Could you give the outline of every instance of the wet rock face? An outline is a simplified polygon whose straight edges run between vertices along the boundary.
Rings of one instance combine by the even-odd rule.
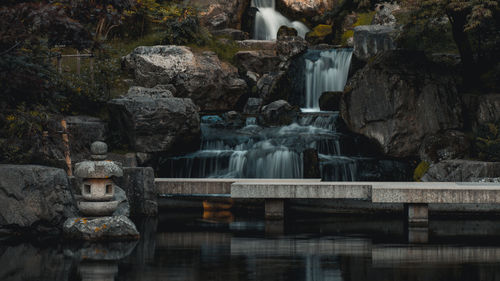
[[[373,56],[383,51],[392,50],[396,48],[395,39],[397,35],[397,32],[394,27],[390,26],[378,25],[365,25],[363,26],[358,26],[354,28],[354,54],[358,59],[363,60],[367,60]]]
[[[444,160],[457,159],[461,159],[465,158],[470,154],[471,144],[467,136],[463,132],[450,130],[445,132],[427,136],[424,139],[419,152],[420,159],[429,163],[435,163]]]
[[[444,130],[459,129],[463,127],[462,118],[461,101],[457,91],[456,80],[452,70],[432,63],[427,60],[424,54],[406,51],[389,51],[379,55],[356,74],[350,81],[343,96],[341,106],[341,114],[350,130],[376,140],[386,154],[395,157],[407,157],[417,155],[420,145],[425,137]]]
[[[104,217],[92,219],[82,218],[71,218],[67,219],[63,226],[64,233],[66,237],[77,240],[87,240],[91,241],[108,240],[138,240],[140,235],[132,221],[125,216],[113,216],[111,217]]]
[[[211,29],[235,28],[240,29],[241,27],[242,17],[246,9],[250,4],[250,0],[190,0],[187,1],[189,5],[200,8],[200,13],[201,23]]]
[[[109,102],[111,125],[124,142],[127,143],[138,152],[145,153],[153,153],[160,152],[171,153],[175,152],[178,153],[187,152],[199,148],[200,122],[198,107],[188,98],[176,98],[171,96],[170,92],[157,93],[144,95],[142,90],[138,95],[135,87],[132,87],[126,95]]]
[[[276,46],[277,53],[282,61],[287,61],[300,55],[306,51],[308,46],[307,41],[301,37],[297,36],[282,36],[278,38]]]
[[[309,17],[313,17],[321,14],[328,9],[333,8],[338,1],[332,0],[277,0],[276,5],[284,11],[287,15],[297,17],[297,18],[306,16]]]
[[[496,178],[500,177],[500,162],[487,162],[467,160],[447,160],[431,165],[429,169],[421,180],[427,182],[435,182],[433,181],[442,182],[448,181],[455,182],[465,182],[478,181],[484,178]]]
[[[123,58],[124,67],[134,72],[136,84],[148,88],[163,84],[173,84],[177,90],[176,97],[189,98],[203,110],[224,111],[234,109],[241,97],[245,94],[247,87],[246,82],[239,78],[237,68],[225,62],[220,61],[215,53],[207,52],[200,54],[193,53],[190,48],[183,46],[168,46],[138,47],[130,54]]]
[[[267,72],[274,72],[279,70],[279,65],[281,61],[274,51],[260,50],[256,51],[240,51],[236,53],[234,58],[238,67],[243,74],[249,71],[261,75]]]
[[[76,208],[76,202],[71,191],[67,175],[64,170],[55,168],[31,165],[0,165],[0,232],[7,233],[58,233],[62,224],[67,217],[75,216],[78,212]]]
[[[124,168],[124,173],[123,178],[117,179],[118,185],[124,189],[130,205],[130,212],[132,216],[154,216],[158,214],[157,194],[154,183],[154,170],[150,167],[145,168]]]
[[[292,123],[296,117],[300,109],[291,105],[287,102],[283,100],[277,100],[265,106],[261,110],[261,114],[259,117],[259,124],[266,126],[273,126],[288,125]]]

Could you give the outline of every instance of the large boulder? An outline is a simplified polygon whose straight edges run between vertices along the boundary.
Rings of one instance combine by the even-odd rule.
[[[478,105],[476,113],[476,121],[480,124],[495,123],[500,121],[500,94],[491,94],[487,95],[483,95],[478,97]]]
[[[59,232],[65,219],[77,214],[76,202],[72,193],[67,175],[64,170],[55,168],[31,165],[0,165],[0,232],[5,234],[14,233],[53,233],[55,234]]]
[[[363,60],[367,60],[373,56],[383,51],[392,50],[396,49],[395,39],[398,33],[396,29],[392,26],[382,25],[365,25],[361,26],[354,27],[354,54],[358,59]]]
[[[291,105],[284,100],[277,100],[261,108],[261,114],[259,117],[259,124],[266,126],[275,126],[288,125],[292,123],[296,118],[299,112],[299,108]]]
[[[212,52],[194,53],[189,47],[168,45],[169,46],[144,46],[136,48],[133,52],[123,58],[124,67],[134,72],[136,83],[141,86],[152,87],[162,84],[173,84],[177,90],[176,97],[189,98],[203,110],[227,110],[234,109],[242,96],[246,93],[247,85],[245,81],[239,78],[237,68],[226,62],[220,61],[216,54]]]
[[[282,71],[278,72],[272,72],[264,74],[258,81],[256,85],[257,89],[258,96],[265,102],[263,103],[268,103],[280,99],[276,95],[277,89],[281,80],[285,74],[285,72]]]
[[[152,168],[148,167],[144,168],[123,168],[123,177],[116,180],[118,185],[126,191],[131,210],[131,216],[156,216],[158,213],[157,194],[154,182],[154,172]]]
[[[268,72],[275,72],[279,70],[279,65],[281,61],[274,51],[257,50],[255,51],[240,51],[236,53],[234,59],[236,62],[236,64],[242,73],[253,72],[261,75]]]
[[[384,2],[382,3],[376,4],[375,9],[376,12],[373,18],[372,24],[375,25],[390,25],[392,26],[396,24],[397,20],[394,14],[395,12],[400,10],[400,5],[397,3]]]
[[[465,158],[469,156],[471,148],[471,142],[463,132],[452,130],[448,131],[426,136],[423,140],[419,153],[420,159],[428,163],[436,163],[445,160]]]
[[[303,53],[308,49],[308,45],[306,40],[299,36],[282,36],[278,38],[276,45],[276,51],[278,55],[282,61],[288,61],[293,58],[294,58]]]
[[[176,98],[168,91],[149,91],[140,87],[132,87],[125,96],[109,101],[110,119],[111,127],[115,130],[123,142],[128,144],[138,152],[145,153],[181,153],[195,150],[199,147],[200,135],[200,118],[198,112],[198,107],[188,98]]]
[[[323,14],[326,11],[334,8],[339,1],[333,0],[303,0],[299,1],[295,0],[277,0],[276,3],[278,10],[283,11],[287,15],[294,18],[308,18],[309,20],[316,16]]]
[[[488,162],[456,159],[454,160],[447,160],[431,165],[430,167],[421,179],[422,181],[429,182],[464,182],[477,181],[483,178],[495,178],[500,177],[500,162]]]
[[[210,29],[215,29],[232,28],[241,29],[242,18],[247,8],[250,4],[250,0],[187,0],[188,4],[198,8],[201,21],[201,23]]]
[[[457,89],[456,78],[451,69],[429,62],[423,53],[406,51],[389,51],[381,54],[354,75],[348,84],[342,100],[341,109],[341,114],[350,130],[368,137],[377,141],[385,153],[394,157],[401,157],[416,156],[423,139],[427,136],[446,130],[463,128],[461,102]]]

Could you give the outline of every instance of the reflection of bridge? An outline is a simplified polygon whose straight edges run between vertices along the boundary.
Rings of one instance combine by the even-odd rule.
[[[391,267],[395,265],[430,263],[460,264],[465,263],[500,263],[500,247],[478,246],[430,245],[423,245],[419,246],[411,245],[374,244],[371,239],[361,238],[332,237],[328,238],[292,239],[281,238],[277,239],[233,237],[230,233],[212,233],[182,232],[180,233],[160,233],[157,237],[158,247],[166,247],[170,249],[181,248],[194,248],[208,246],[214,247],[220,246],[228,250],[232,256],[288,257],[297,256],[325,256],[329,257],[340,256],[354,256],[371,258],[371,262],[374,267]]]

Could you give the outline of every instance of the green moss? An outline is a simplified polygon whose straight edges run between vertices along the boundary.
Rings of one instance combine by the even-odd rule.
[[[332,25],[320,24],[313,28],[313,30],[306,35],[309,37],[324,37],[332,33],[333,31]]]
[[[363,25],[370,25],[373,20],[374,14],[375,16],[375,10],[371,12],[361,13],[357,14],[357,19],[355,23],[353,24],[352,28]],[[341,39],[341,44],[345,46],[348,40],[348,39],[354,36],[354,31],[353,29],[349,29],[343,33]]]
[[[414,181],[419,182],[421,181],[421,179],[429,169],[430,168],[430,164],[428,162],[424,161],[422,161],[416,168],[414,171],[414,173],[413,177]]]

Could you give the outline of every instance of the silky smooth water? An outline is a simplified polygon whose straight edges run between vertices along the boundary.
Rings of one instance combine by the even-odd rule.
[[[259,10],[256,14],[254,26],[254,39],[261,40],[275,40],[277,37],[277,32],[281,26],[286,26],[295,28],[300,36],[304,38],[306,34],[310,30],[304,24],[298,21],[291,21],[284,16],[275,9],[275,0],[252,0],[251,5]]]
[[[500,245],[498,241],[498,221],[449,221],[431,223],[430,242],[422,244],[408,244],[402,219],[358,218],[337,217],[330,219],[293,219],[284,225],[272,224],[256,220],[243,220],[228,214],[226,218],[213,219],[202,215],[190,217],[184,213],[171,213],[167,219],[136,222],[142,234],[139,243],[82,243],[65,245],[42,242],[24,243],[0,242],[0,280],[11,281],[21,280],[28,281],[76,281],[80,280],[93,281],[111,280],[130,281],[176,280],[183,281],[234,280],[239,281],[273,281],[277,280],[298,281],[362,281],[371,280],[399,281],[416,280],[420,281],[457,280],[489,281],[500,279]],[[490,227],[475,234],[470,234],[478,225]]]

